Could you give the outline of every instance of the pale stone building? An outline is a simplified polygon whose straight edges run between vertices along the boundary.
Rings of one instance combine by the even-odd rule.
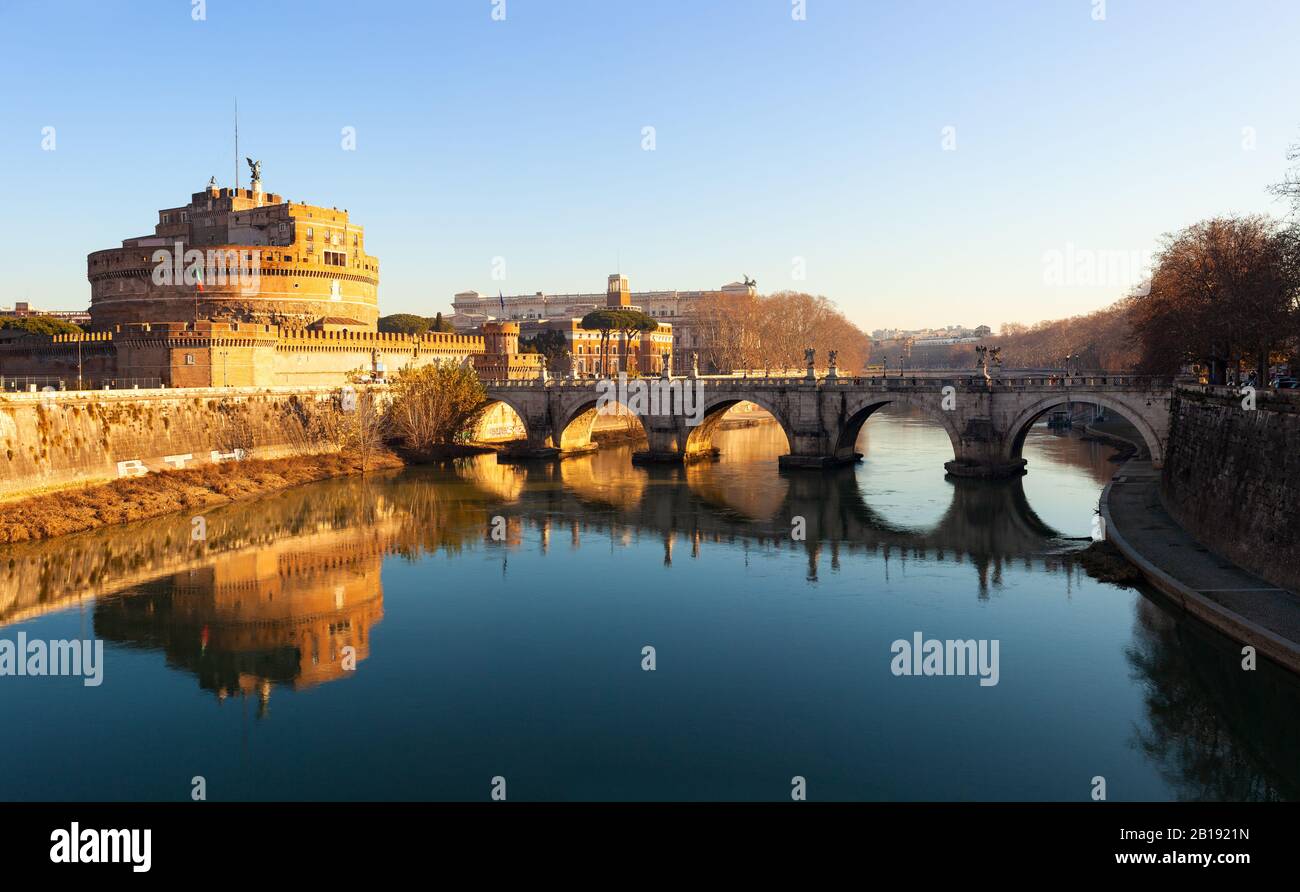
[[[547,294],[542,292],[520,295],[484,295],[474,291],[461,292],[453,296],[451,322],[458,332],[472,330],[491,320],[506,319],[522,323],[526,335],[546,323],[580,319],[593,309],[608,305],[609,290],[605,293]],[[756,295],[755,285],[732,281],[717,290],[628,292],[628,306],[642,310],[671,328],[672,365],[675,370],[684,371],[690,369],[692,353],[705,354],[708,347],[702,327],[697,322],[697,311],[712,301],[726,295]]]

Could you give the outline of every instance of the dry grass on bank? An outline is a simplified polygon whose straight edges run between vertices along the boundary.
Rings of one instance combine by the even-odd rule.
[[[335,453],[268,460],[251,459],[122,479],[78,490],[57,491],[0,506],[0,544],[44,539],[108,525],[146,519],[180,511],[221,505],[306,483],[363,472],[357,459]],[[404,463],[389,452],[371,456],[370,470],[401,467]]]

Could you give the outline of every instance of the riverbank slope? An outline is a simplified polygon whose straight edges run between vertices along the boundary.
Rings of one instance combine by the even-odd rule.
[[[1148,581],[1190,613],[1238,642],[1255,647],[1258,652],[1300,674],[1300,595],[1275,586],[1213,553],[1176,522],[1163,505],[1160,491],[1161,475],[1147,460],[1131,460],[1124,464],[1103,491],[1099,504],[1107,538],[1138,568]]]
[[[161,471],[90,486],[76,490],[61,490],[0,505],[0,544],[37,540],[189,510],[196,510],[257,497],[286,488],[330,478],[363,473],[363,466],[357,458],[336,453],[329,453],[275,459],[230,461],[187,469]],[[405,462],[390,452],[384,451],[371,456],[364,471],[403,467]]]

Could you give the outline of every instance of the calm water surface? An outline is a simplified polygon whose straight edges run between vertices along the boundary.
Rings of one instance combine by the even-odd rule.
[[[1300,684],[1270,665],[1245,674],[1234,646],[1142,592],[1091,581],[1068,557],[1090,533],[1098,494],[1114,469],[1107,448],[1035,427],[1025,448],[1030,474],[998,485],[945,479],[948,437],[921,418],[882,411],[863,430],[863,464],[831,475],[778,472],[784,439],[775,425],[721,433],[719,462],[687,468],[633,468],[626,447],[556,465],[500,466],[490,457],[359,480],[330,481],[206,513],[208,541],[192,543],[188,515],[0,550],[0,639],[97,637],[105,641],[104,684],[92,689],[74,678],[0,678],[0,799],[188,799],[194,775],[205,777],[209,799],[487,799],[493,776],[506,777],[509,799],[788,799],[792,776],[806,777],[810,799],[932,800],[1087,799],[1094,775],[1106,777],[1109,799],[1295,799],[1300,788]],[[1000,640],[1000,684],[982,688],[974,677],[893,677],[890,644],[919,630],[927,637]],[[805,518],[807,542],[791,541],[792,518]],[[642,671],[642,647],[655,647],[657,671]],[[356,653],[355,671],[344,668],[346,647]]]

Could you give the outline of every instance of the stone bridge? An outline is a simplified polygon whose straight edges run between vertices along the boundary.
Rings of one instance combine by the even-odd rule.
[[[594,449],[591,436],[598,405],[615,401],[639,419],[647,435],[647,449],[633,456],[639,462],[687,462],[714,455],[713,435],[727,410],[742,402],[752,402],[771,414],[787,436],[790,452],[781,457],[781,467],[824,468],[853,462],[862,456],[854,450],[861,429],[874,412],[888,405],[900,405],[922,411],[948,433],[955,457],[944,466],[955,477],[1005,477],[1023,473],[1022,445],[1029,428],[1047,412],[1071,402],[1100,405],[1131,422],[1140,431],[1156,468],[1162,466],[1168,434],[1172,380],[1101,372],[1067,376],[1006,372],[988,381],[981,374],[917,370],[905,376],[790,378],[717,376],[623,379],[619,381],[485,381],[489,401],[508,404],[519,416],[527,430],[527,445],[515,452],[526,457],[561,457]]]

